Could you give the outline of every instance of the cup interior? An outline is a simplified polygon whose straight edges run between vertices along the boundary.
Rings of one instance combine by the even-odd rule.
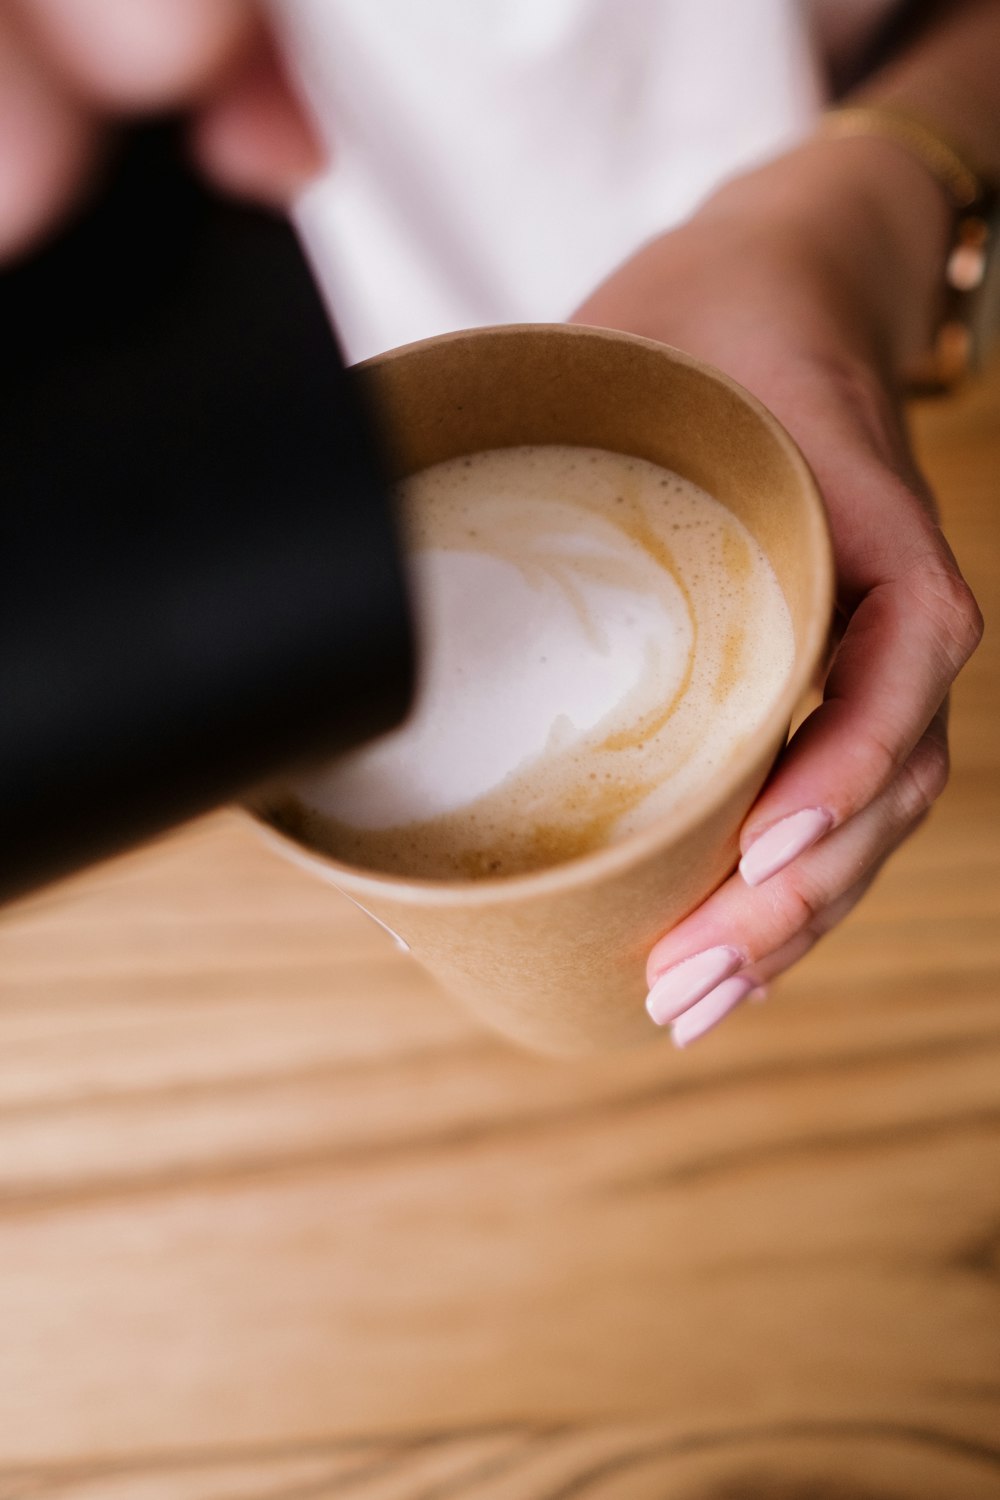
[[[354,368],[380,430],[389,480],[398,480],[434,464],[481,450],[529,444],[555,444],[597,447],[650,461],[688,478],[729,507],[760,543],[775,571],[789,607],[795,638],[795,661],[786,686],[735,758],[671,817],[671,837],[677,840],[732,799],[749,765],[772,758],[825,655],[832,608],[832,559],[824,508],[811,472],[792,440],[764,407],[728,377],[667,346],[615,331],[560,325],[513,325],[448,334],[388,352]],[[566,887],[642,856],[643,847],[663,844],[664,830],[655,824],[590,853],[528,873],[461,883],[356,870],[325,854],[321,857],[363,891],[392,889],[404,900],[474,902],[517,899],[524,888]],[[252,800],[252,810],[283,832],[289,826],[267,791]]]
[[[436,463],[479,450],[526,444],[564,444],[603,448],[647,460],[681,474],[721,501],[744,523],[769,557],[788,604],[795,633],[798,666],[808,661],[804,682],[795,682],[793,701],[802,693],[827,632],[831,610],[831,559],[825,515],[812,475],[791,439],[760,403],[726,377],[676,350],[633,336],[567,325],[529,325],[477,330],[424,341],[364,363],[356,371],[382,423],[392,479],[398,479]]]

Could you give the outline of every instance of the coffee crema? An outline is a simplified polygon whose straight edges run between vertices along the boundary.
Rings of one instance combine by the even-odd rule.
[[[553,445],[488,450],[434,465],[399,484],[420,640],[420,677],[414,710],[403,727],[295,782],[269,806],[269,815],[291,834],[348,864],[428,880],[496,878],[551,866],[598,849],[671,813],[726,765],[773,704],[793,666],[794,640],[789,612],[773,569],[749,531],[727,508],[682,477],[639,458],[588,448]]]

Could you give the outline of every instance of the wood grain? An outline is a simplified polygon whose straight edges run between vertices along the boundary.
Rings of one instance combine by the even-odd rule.
[[[666,1048],[566,1065],[518,1053],[479,1031],[354,908],[265,850],[238,815],[226,812],[9,910],[0,925],[0,1500],[500,1500],[755,1500],[1000,1496],[1000,749],[996,733],[1000,648],[991,629],[956,693],[953,783],[933,820],[895,861],[859,911],[774,993],[684,1056]],[[952,539],[992,625],[1000,616],[1000,366],[958,398],[917,412],[917,433]]]

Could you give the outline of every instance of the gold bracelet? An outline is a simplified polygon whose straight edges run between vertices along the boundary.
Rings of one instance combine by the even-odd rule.
[[[830,111],[824,116],[820,126],[820,134],[829,138],[867,137],[876,136],[892,140],[906,149],[922,163],[948,195],[956,211],[967,209],[985,195],[986,187],[982,177],[945,138],[918,117],[895,106],[874,104],[841,107]]]
[[[986,296],[988,282],[996,282],[995,272],[991,276],[990,251],[995,238],[996,188],[937,130],[920,117],[891,104],[849,105],[831,110],[822,119],[818,134],[829,139],[872,137],[893,140],[924,166],[948,197],[954,209],[954,228],[944,270],[945,294],[942,319],[929,352],[907,378],[912,390],[939,391],[951,389],[971,368],[978,367],[986,339],[992,331],[991,305],[1000,291],[995,285]]]

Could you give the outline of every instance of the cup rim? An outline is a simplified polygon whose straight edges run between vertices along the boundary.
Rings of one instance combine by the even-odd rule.
[[[335,885],[342,879],[354,894],[368,891],[403,905],[438,906],[492,906],[566,892],[640,863],[664,848],[664,822],[670,825],[669,845],[679,842],[726,801],[741,780],[745,768],[792,718],[827,650],[834,603],[834,559],[826,510],[816,478],[794,439],[769,409],[731,376],[675,347],[646,337],[594,325],[555,323],[516,323],[455,330],[399,346],[364,360],[352,368],[362,372],[446,343],[538,335],[616,342],[641,347],[686,367],[729,391],[771,434],[798,479],[807,502],[818,607],[807,624],[801,650],[779,696],[733,757],[679,808],[605,846],[555,865],[522,873],[463,881],[397,875],[354,866],[291,836],[252,805],[243,805],[279,844],[321,866]]]

